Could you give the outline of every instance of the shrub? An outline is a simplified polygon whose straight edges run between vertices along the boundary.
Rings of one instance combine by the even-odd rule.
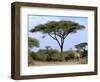
[[[31,55],[29,53],[28,58],[28,65],[33,65],[34,63],[34,61]]]
[[[36,52],[30,52],[29,54],[34,61],[35,53]]]
[[[82,57],[87,57],[88,55],[88,51],[86,49],[85,51],[80,54],[82,54],[81,57],[84,58]]]
[[[50,49],[49,51],[48,49],[48,54],[58,54],[60,52],[58,50],[54,49]]]
[[[60,55],[61,54],[52,54],[50,58],[48,55],[47,61],[62,61],[62,59]],[[64,59],[63,58],[63,60],[64,60]]]
[[[42,61],[46,61],[47,60],[47,56],[49,55],[42,53],[37,53],[33,55],[32,54],[32,58],[35,60]]]
[[[59,51],[55,49],[47,49],[49,50],[45,49],[40,49],[36,54],[35,56],[34,54],[34,58],[35,60],[44,61],[55,61],[59,59],[57,59],[58,57],[57,56],[59,53]],[[55,55],[56,53],[57,55]]]
[[[65,50],[64,55],[66,61],[70,59],[73,59],[74,58],[74,54],[72,50],[68,50],[70,51],[66,51]]]

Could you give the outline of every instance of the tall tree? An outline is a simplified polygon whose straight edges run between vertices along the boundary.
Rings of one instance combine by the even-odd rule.
[[[67,36],[72,33],[76,33],[78,29],[79,30],[80,30],[84,28],[86,28],[82,25],[81,25],[78,23],[72,21],[68,21],[63,20],[59,21],[50,21],[44,24],[40,24],[36,26],[34,27],[36,28],[31,29],[31,32],[42,32],[45,36],[47,34],[48,35],[57,42],[60,48],[61,57],[63,57],[63,49],[64,41]]]

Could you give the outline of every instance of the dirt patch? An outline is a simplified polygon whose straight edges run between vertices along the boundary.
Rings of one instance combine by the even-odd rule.
[[[33,61],[33,64],[29,65],[30,66],[43,66],[56,65],[72,65],[83,64],[87,64],[87,60],[85,58],[83,59],[78,60],[74,60],[62,61],[48,61],[50,62],[44,61]]]

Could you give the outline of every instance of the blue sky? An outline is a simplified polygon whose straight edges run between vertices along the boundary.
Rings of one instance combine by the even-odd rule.
[[[66,37],[64,45],[64,51],[67,50],[71,49],[75,49],[74,46],[75,45],[82,42],[88,42],[88,18],[86,17],[78,17],[64,16],[47,16],[43,15],[45,16],[40,15],[42,16],[34,15],[29,15],[28,18],[28,27],[29,31],[39,24],[44,24],[48,22],[49,21],[57,21],[64,20],[76,22],[80,24],[85,26],[86,28],[82,30],[77,31],[77,33],[67,35],[69,36],[67,37]],[[38,51],[40,49],[45,49],[45,46],[50,46],[54,49],[60,50],[58,43],[53,39],[49,36],[47,36],[44,38],[42,38],[43,34],[40,32],[33,33],[29,32],[29,37],[32,37],[39,40],[40,42],[40,47],[39,48],[35,48],[35,47],[31,50],[34,51]]]

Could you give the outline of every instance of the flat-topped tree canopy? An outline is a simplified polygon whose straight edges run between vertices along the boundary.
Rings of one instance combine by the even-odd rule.
[[[83,52],[86,48],[88,44],[87,42],[82,42],[84,43],[80,43],[74,46],[79,50],[83,50]]]
[[[78,30],[85,28],[83,25],[81,25],[78,23],[72,21],[68,21],[62,20],[60,21],[50,21],[44,24],[40,24],[36,26],[34,27],[36,28],[29,30],[32,32],[40,32],[38,31],[45,33],[56,33],[54,32],[58,33],[58,37],[60,32],[60,34],[67,33],[65,34],[76,32]]]
[[[86,27],[82,25],[81,25],[78,23],[71,21],[62,20],[58,21],[48,21],[48,22],[44,24],[40,24],[36,26],[34,27],[36,28],[31,29],[30,32],[42,32],[43,34],[47,34],[51,37],[58,42],[59,45],[61,50],[61,55],[63,51],[63,49],[64,39],[69,35],[67,34],[75,33],[79,30],[83,29],[84,28]],[[60,39],[61,40],[58,39],[59,37]]]

